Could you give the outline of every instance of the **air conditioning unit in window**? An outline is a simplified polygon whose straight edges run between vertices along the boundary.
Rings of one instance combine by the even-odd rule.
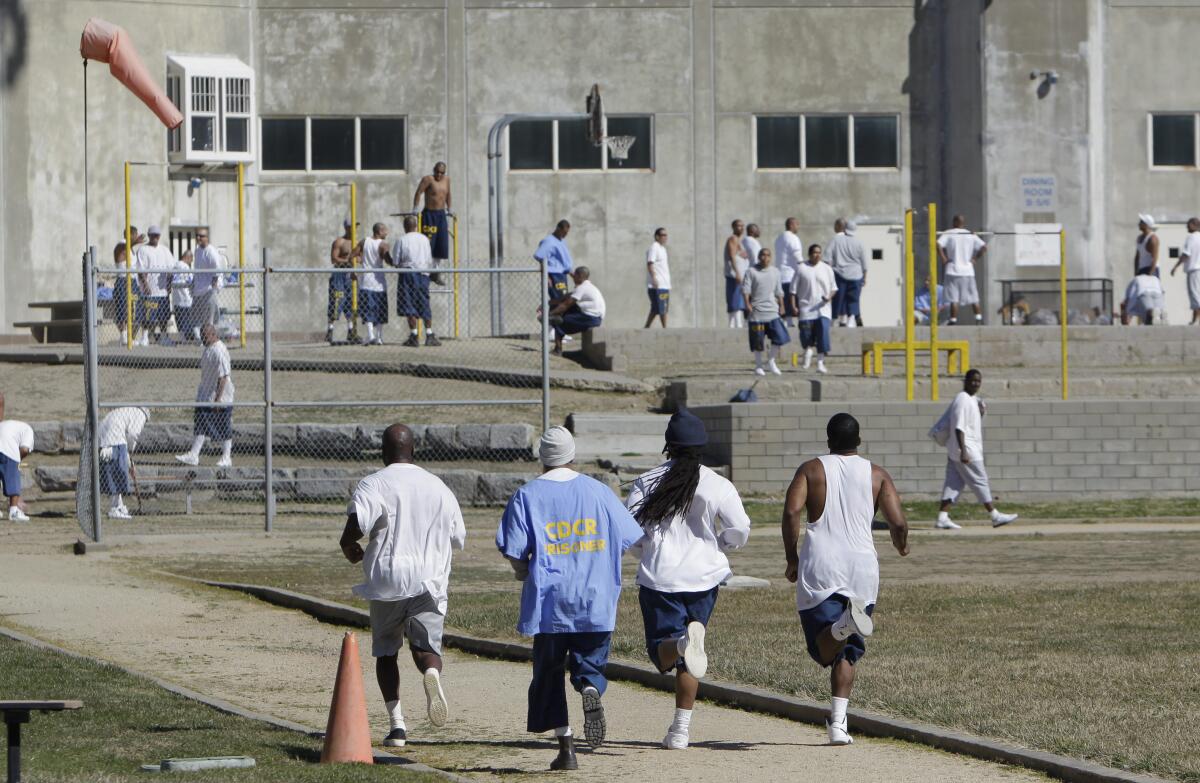
[[[235,57],[220,55],[167,55],[167,95],[185,117],[181,126],[168,132],[168,159],[171,164],[190,165],[250,163],[254,160],[255,99],[253,69]]]

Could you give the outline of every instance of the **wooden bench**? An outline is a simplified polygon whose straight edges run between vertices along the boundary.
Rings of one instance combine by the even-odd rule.
[[[29,328],[35,341],[39,343],[61,342],[66,343],[82,343],[84,306],[83,300],[71,300],[67,301],[33,302],[27,306],[34,309],[50,309],[50,316],[48,320],[15,322],[13,326],[19,328]]]
[[[881,375],[883,370],[883,355],[888,352],[906,352],[906,343],[902,341],[875,341],[862,343],[862,375]],[[965,373],[970,369],[970,357],[969,340],[938,340],[937,349],[947,353],[948,371],[951,375]],[[922,340],[913,342],[915,351],[930,352],[930,340]]]
[[[4,716],[4,721],[7,725],[7,783],[20,783],[21,777],[21,729],[21,724],[29,722],[31,711],[45,712],[82,709],[83,705],[82,701],[74,700],[8,700],[0,702],[0,710]]]

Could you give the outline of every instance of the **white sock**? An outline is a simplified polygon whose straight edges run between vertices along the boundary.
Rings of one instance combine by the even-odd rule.
[[[568,724],[567,726],[559,727],[554,730],[555,737],[561,738],[562,737],[569,737],[573,736],[571,728]]]
[[[418,331],[416,328],[412,328],[409,333],[413,336],[417,336],[418,335]]]
[[[226,440],[222,442],[222,458],[225,460],[231,460],[232,440]]]
[[[831,697],[831,722],[836,723],[841,723],[845,722],[848,705],[848,698]]]
[[[737,324],[736,323],[736,313],[730,313],[728,317],[728,322],[729,328],[736,328]]]
[[[376,336],[378,339],[382,341],[384,328],[384,324],[379,324],[377,327],[377,331]]]
[[[119,494],[115,494],[111,496],[110,507],[112,509],[116,509],[120,507],[122,503],[122,496]]]
[[[779,346],[773,344],[769,346],[768,353],[768,357],[771,362],[775,361],[778,355],[780,350]]]
[[[406,729],[405,721],[402,712],[401,704],[399,700],[386,701],[385,704],[389,717],[390,729]]]
[[[949,521],[950,517],[948,511],[939,511],[938,518],[939,521]]]
[[[676,708],[674,718],[669,731],[674,733],[687,734],[689,730],[692,714],[692,710],[688,709]]]
[[[198,458],[202,450],[205,440],[205,436],[201,435],[194,436],[194,438],[190,453],[193,457]]]
[[[745,326],[744,314],[741,310],[736,313],[737,321],[737,326],[740,328]]]
[[[366,324],[367,328],[367,336],[368,340],[373,340],[375,336],[374,325],[369,322]]]
[[[676,639],[676,648],[679,656],[683,656],[684,654],[688,638],[686,634]]]
[[[757,368],[761,368],[763,364],[763,352],[759,351],[755,351],[754,354],[755,360],[755,364]]]
[[[434,331],[432,327],[427,327],[426,330],[426,336],[430,336],[434,335]]]

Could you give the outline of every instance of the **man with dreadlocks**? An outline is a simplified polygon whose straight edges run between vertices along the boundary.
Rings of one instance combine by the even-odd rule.
[[[708,663],[704,645],[707,624],[716,603],[719,585],[732,574],[725,552],[743,547],[749,536],[750,522],[734,484],[700,463],[707,437],[703,421],[683,408],[672,416],[665,433],[667,462],[640,476],[634,483],[626,504],[646,533],[633,550],[641,556],[637,580],[648,655],[661,672],[676,670],[675,716],[662,743],[666,749],[687,749],[691,717],[700,679],[705,676]]]

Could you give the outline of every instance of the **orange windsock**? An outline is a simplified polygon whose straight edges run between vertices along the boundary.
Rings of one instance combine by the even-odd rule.
[[[84,58],[110,64],[110,73],[149,107],[167,128],[177,128],[182,122],[184,117],[149,75],[128,34],[123,28],[93,17],[87,23],[81,36],[80,53]]]
[[[373,764],[373,757],[357,639],[353,633],[347,631],[343,641],[320,763],[337,763],[356,762]]]

